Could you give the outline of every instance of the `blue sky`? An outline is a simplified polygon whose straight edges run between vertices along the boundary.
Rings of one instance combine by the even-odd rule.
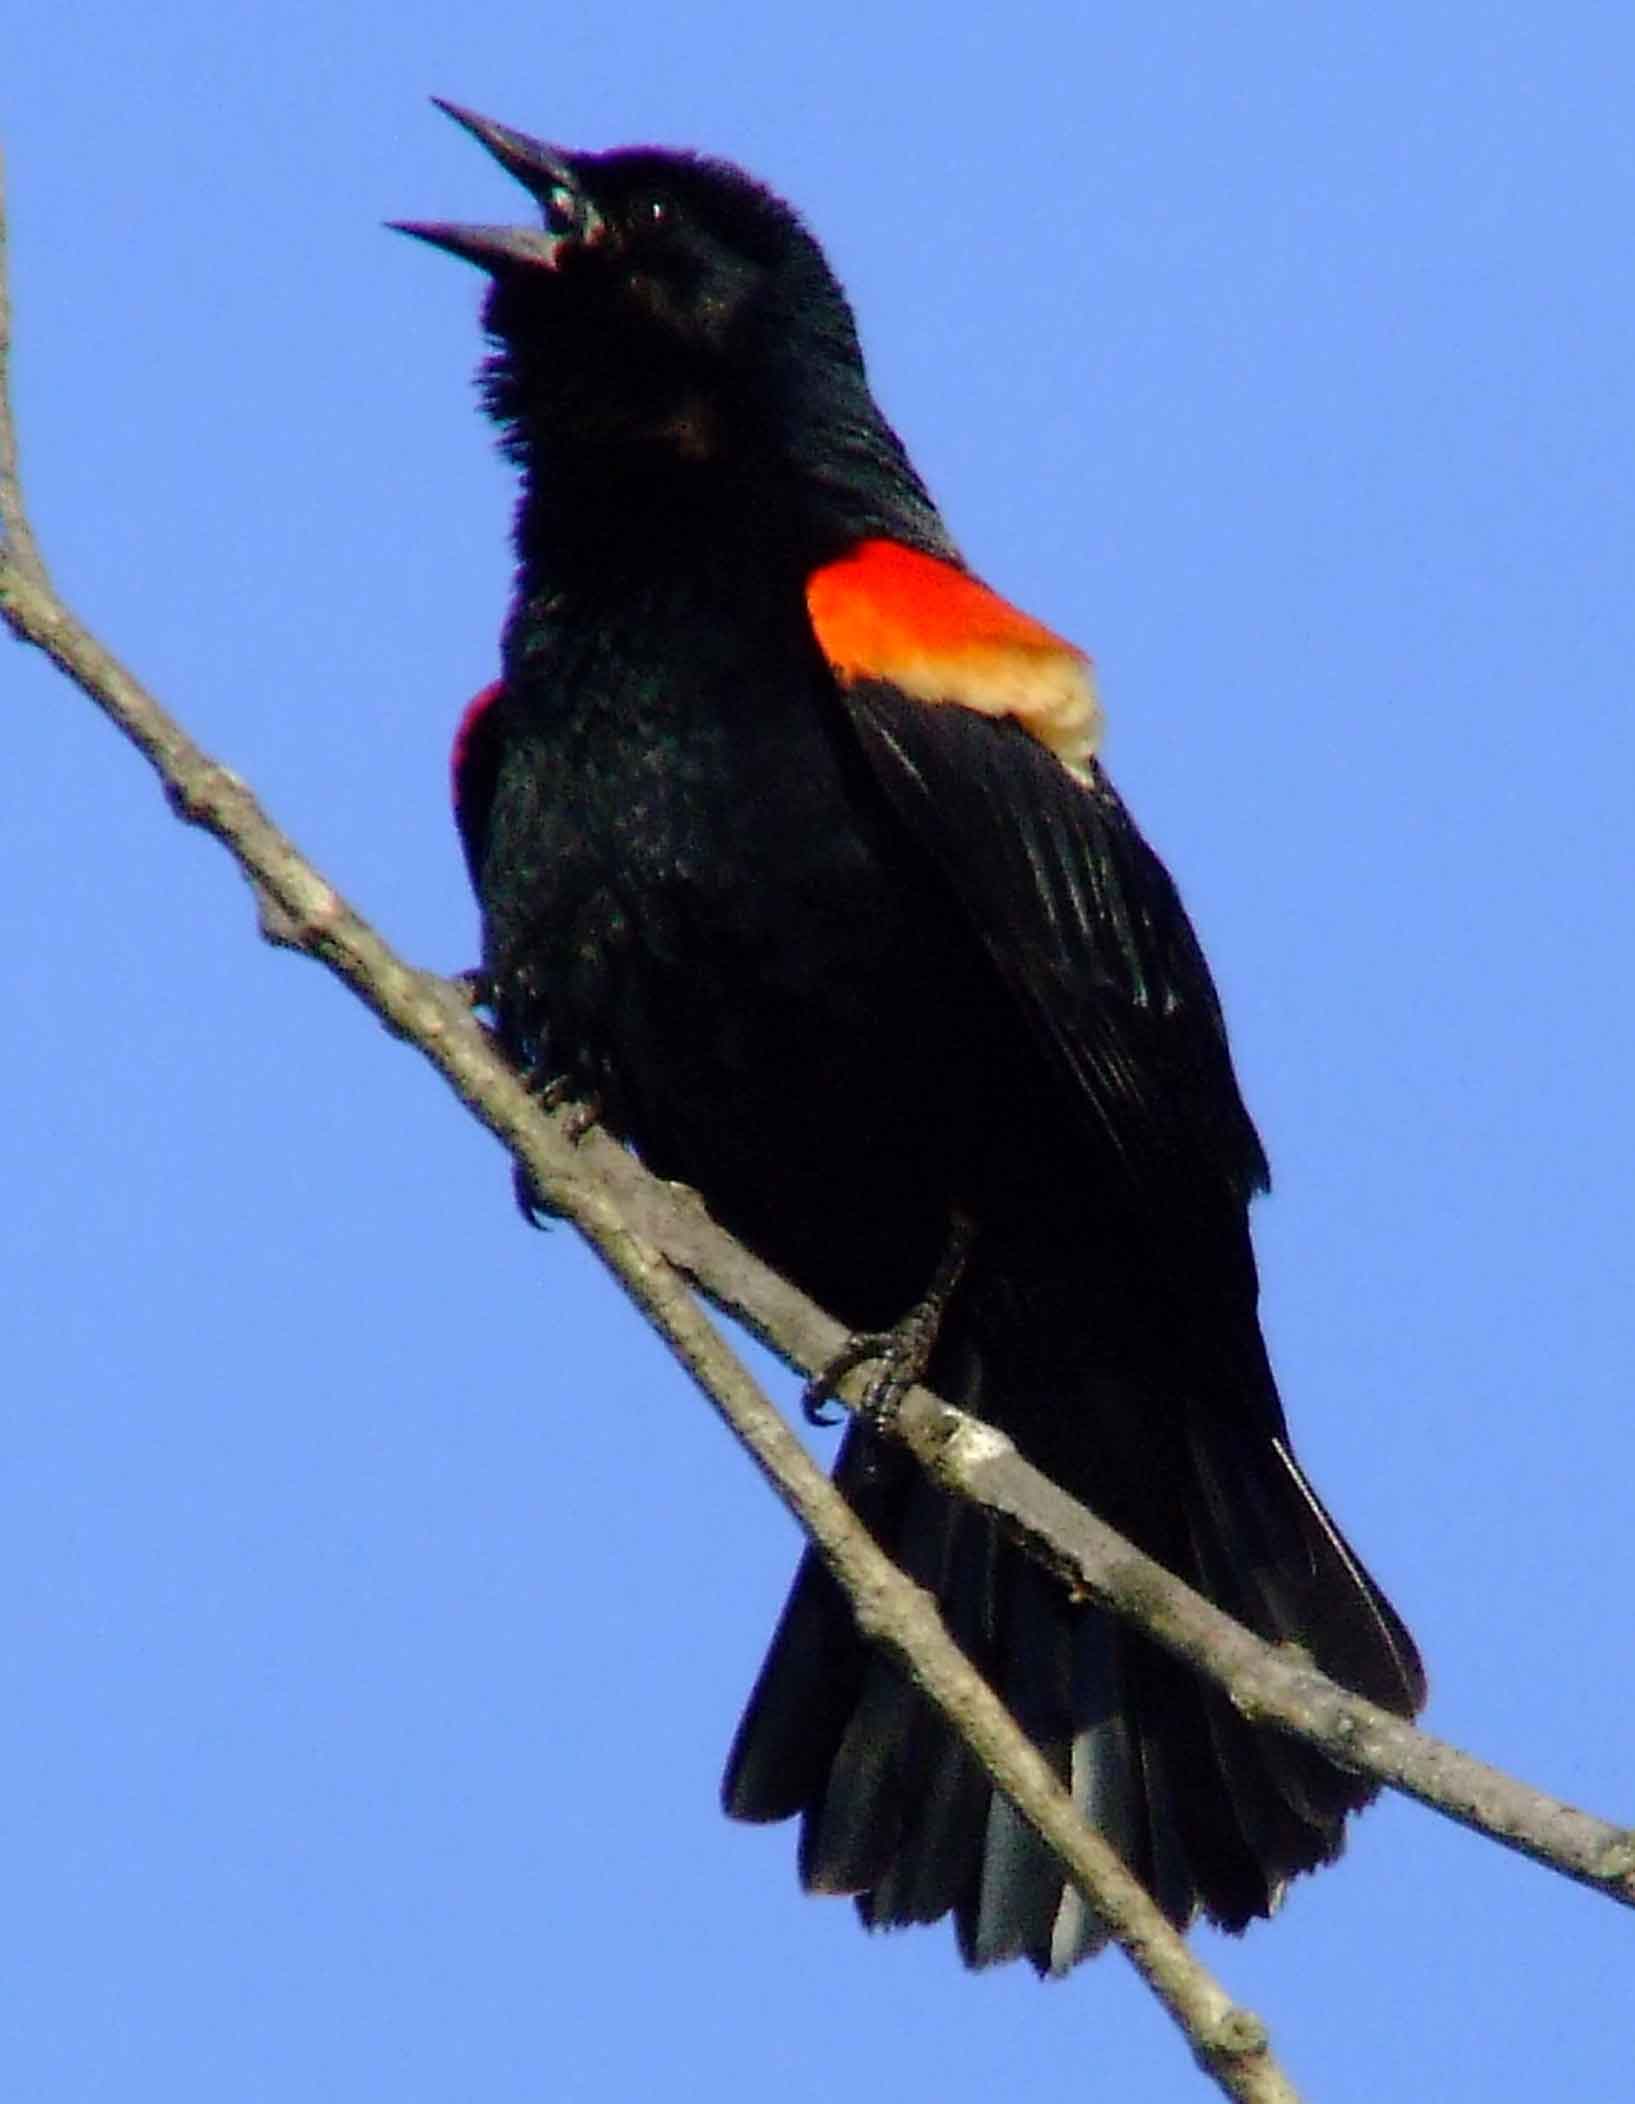
[[[803,206],[854,294],[880,392],[978,569],[1099,658],[1118,781],[1180,878],[1213,958],[1278,1185],[1258,1218],[1270,1330],[1303,1458],[1424,1641],[1439,1732],[1608,1815],[1635,1816],[1630,1655],[1635,1071],[1629,690],[1635,656],[1632,23],[1624,7],[1464,5],[745,9],[289,6],[122,8],[81,0],[9,31],[0,112],[12,197],[20,409],[37,527],[72,600],[409,955],[451,971],[475,960],[474,922],[444,801],[446,743],[462,700],[490,676],[507,583],[507,478],[474,414],[475,277],[379,230],[388,216],[501,217],[509,186],[423,99],[435,91],[569,144],[691,143],[744,160]],[[960,1973],[945,1930],[870,1941],[841,1906],[796,1895],[789,1832],[730,1829],[714,1807],[718,1766],[795,1556],[789,1523],[570,1236],[523,1232],[496,1152],[421,1067],[311,967],[258,945],[246,891],[216,848],[171,823],[142,765],[38,661],[1,653],[6,951],[0,1279],[10,1400],[0,1492],[2,2087],[31,2103],[307,2099],[592,2104],[646,2094],[805,2099],[1200,2096],[1186,2056],[1116,1957],[1055,1986]],[[1363,1821],[1347,1859],[1246,1940],[1198,1939],[1315,2098],[1610,2096],[1628,2081],[1628,1916],[1402,1803]]]

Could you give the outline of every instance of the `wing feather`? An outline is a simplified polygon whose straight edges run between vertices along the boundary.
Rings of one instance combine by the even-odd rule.
[[[1178,1183],[1209,1209],[1208,1193],[1238,1208],[1269,1181],[1265,1156],[1233,1074],[1220,1005],[1205,961],[1174,884],[1097,765],[1081,781],[1018,724],[957,707],[931,708],[882,679],[860,679],[839,684],[845,709],[885,798],[919,846],[942,871],[975,932],[1103,1144],[1125,1167],[1142,1200],[1172,1205]]]

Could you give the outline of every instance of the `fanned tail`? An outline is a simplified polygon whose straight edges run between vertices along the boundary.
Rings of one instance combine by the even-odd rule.
[[[1348,1815],[1370,1801],[1375,1787],[1287,1736],[1248,1724],[1221,1693],[1134,1631],[1095,1609],[1075,1605],[984,1516],[937,1491],[910,1458],[854,1425],[837,1463],[836,1480],[884,1547],[938,1599],[948,1629],[1039,1747],[1089,1823],[1105,1836],[1178,1927],[1202,1913],[1231,1930],[1273,1912],[1289,1879],[1338,1855]],[[812,1552],[802,1564],[728,1761],[723,1796],[729,1814],[752,1821],[801,1817],[800,1876],[808,1891],[852,1894],[870,1928],[954,1918],[962,1957],[973,1968],[1025,1956],[1041,1974],[1063,1972],[1101,1947],[1106,1932],[955,1735],[890,1661],[863,1644],[839,1586]],[[1426,1682],[1412,1639],[1301,1473],[1285,1439],[1205,1422],[1186,1426],[1183,1481],[1169,1483],[1161,1559],[1259,1635],[1300,1645],[1328,1675],[1402,1715],[1423,1704]]]

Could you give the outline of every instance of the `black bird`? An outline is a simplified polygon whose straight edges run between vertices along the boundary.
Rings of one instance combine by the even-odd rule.
[[[444,104],[532,196],[537,224],[404,227],[487,272],[485,401],[522,480],[502,678],[467,713],[455,751],[456,816],[484,921],[484,970],[504,1047],[530,1073],[565,1077],[658,1173],[696,1187],[725,1226],[858,1331],[886,1329],[923,1295],[958,1220],[973,1239],[926,1376],[939,1391],[996,1424],[1063,1487],[1253,1630],[1302,1647],[1334,1679],[1407,1716],[1425,1697],[1416,1647],[1299,1470],[1261,1335],[1247,1211],[1267,1164],[1235,1079],[1215,990],[1175,888],[1097,762],[1099,715],[1088,659],[975,579],[869,388],[851,310],[818,245],[792,210],[733,166],[676,151],[566,152]],[[878,1539],[938,1599],[950,1630],[1173,1922],[1204,1914],[1234,1930],[1273,1910],[1290,1876],[1332,1859],[1372,1787],[1287,1737],[1250,1727],[1224,1697],[1140,1636],[1063,1593],[867,1424],[852,1423],[836,1478]],[[964,1960],[1063,1971],[1103,1941],[1097,1921],[937,1714],[860,1636],[833,1578],[807,1554],[730,1754],[723,1795],[734,1817],[801,1820],[800,1875],[809,1890],[852,1894],[873,1927],[954,1917]]]

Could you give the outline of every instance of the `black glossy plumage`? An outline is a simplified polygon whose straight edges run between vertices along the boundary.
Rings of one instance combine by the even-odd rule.
[[[730,168],[652,151],[571,157],[464,118],[541,198],[546,232],[527,255],[484,230],[417,229],[490,267],[488,401],[522,474],[517,595],[505,636],[503,687],[469,737],[458,805],[504,1042],[522,1063],[573,1076],[658,1172],[698,1187],[722,1221],[852,1326],[889,1325],[924,1289],[957,1207],[976,1222],[977,1243],[929,1373],[934,1386],[1000,1424],[1063,1485],[1255,1629],[1303,1644],[1334,1675],[1406,1714],[1424,1698],[1413,1643],[1299,1476],[1260,1336],[1246,1209],[1266,1166],[1234,1079],[1213,986],[1174,888],[1098,770],[1086,787],[1015,723],[913,700],[883,681],[839,682],[817,646],[804,595],[810,573],[875,535],[957,564],[945,527],[869,393],[849,311],[816,246],[788,210]],[[1368,1788],[1292,1742],[1248,1727],[1222,1698],[1131,1632],[1079,1607],[863,1428],[851,1429],[836,1474],[877,1535],[941,1599],[949,1626],[1177,1922],[1202,1909],[1232,1927],[1268,1911],[1288,1875],[1331,1858]],[[805,1560],[733,1750],[724,1794],[739,1817],[802,1817],[801,1875],[814,1889],[853,1892],[873,1925],[953,1915],[969,1963],[1021,1955],[1057,1971],[1097,1946],[1097,1929],[979,1770],[891,1666],[866,1651],[827,1572]]]

